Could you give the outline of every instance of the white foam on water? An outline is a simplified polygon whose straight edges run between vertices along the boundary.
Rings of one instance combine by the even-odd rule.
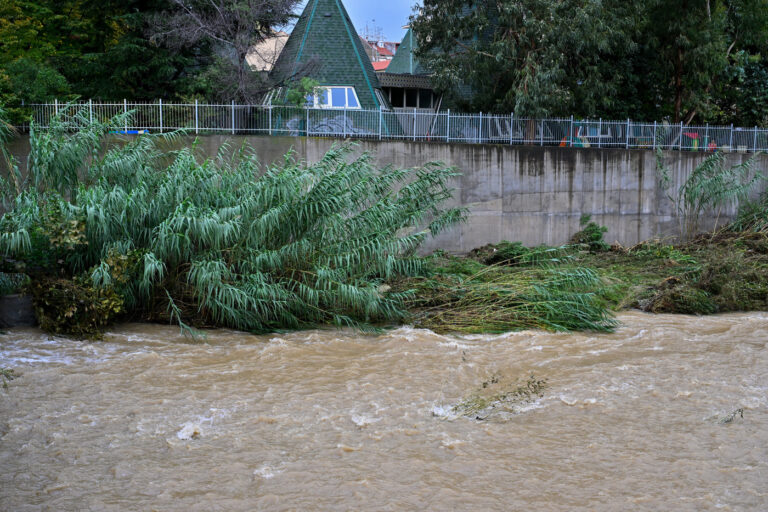
[[[278,470],[265,465],[253,471],[253,476],[258,477],[265,479],[270,479],[279,474],[283,472],[282,470]]]
[[[374,423],[381,421],[381,418],[376,418],[365,415],[355,415],[357,414],[351,416],[351,421],[356,425],[361,428]]]

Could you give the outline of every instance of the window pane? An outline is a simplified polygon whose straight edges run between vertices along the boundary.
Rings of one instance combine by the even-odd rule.
[[[404,93],[403,89],[393,88],[390,92],[390,103],[393,108],[399,108],[403,107],[404,103]]]
[[[405,107],[417,107],[418,89],[406,89],[406,96]]]
[[[419,89],[419,108],[432,108],[432,94],[431,90],[427,89]]]
[[[346,104],[346,90],[343,88],[332,88],[331,93],[332,97],[331,106],[336,107],[344,107]]]
[[[319,105],[321,106],[325,106],[329,105],[329,90],[324,88],[319,96]]]
[[[351,88],[347,88],[347,105],[352,108],[357,108],[360,106],[359,105],[356,99],[355,94],[354,88],[349,87]]]

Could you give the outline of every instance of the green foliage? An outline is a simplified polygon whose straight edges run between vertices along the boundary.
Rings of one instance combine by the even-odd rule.
[[[513,112],[519,117],[570,116],[621,119],[672,119],[675,123],[699,118],[703,122],[754,123],[768,115],[763,76],[765,68],[760,56],[765,55],[768,36],[768,5],[762,0],[627,0],[582,1],[576,0],[550,0],[478,2],[459,0],[425,0],[411,22],[418,42],[416,57],[434,73],[433,82],[462,106],[482,111]]]
[[[0,272],[0,296],[15,294],[21,291],[22,287],[26,285],[28,281],[26,274]]]
[[[572,236],[571,243],[575,244],[586,245],[591,252],[599,252],[609,250],[610,246],[603,240],[604,233],[607,232],[607,227],[598,225],[597,223],[591,221],[591,216],[586,214],[581,216],[580,221],[581,230]]]
[[[18,377],[13,369],[0,368],[0,380],[2,384],[3,389],[8,390],[8,383]]]
[[[217,325],[258,332],[323,324],[354,325],[396,321],[404,316],[403,302],[411,293],[382,293],[380,286],[386,279],[423,272],[425,262],[413,254],[424,239],[463,219],[465,211],[440,207],[452,194],[446,183],[458,174],[452,169],[432,163],[413,170],[374,169],[370,154],[350,161],[351,147],[334,147],[316,164],[303,164],[288,155],[283,163],[262,169],[252,149],[245,146],[226,159],[227,147],[214,159],[199,160],[190,148],[164,153],[158,143],[179,135],[143,136],[112,145],[105,144],[106,125],[89,125],[85,115],[67,109],[44,134],[33,128],[30,178],[18,195],[7,185],[9,210],[0,220],[0,251],[25,263],[34,258],[36,247],[53,247],[60,251],[52,265],[58,275],[77,276],[72,285],[59,281],[45,282],[62,301],[91,291],[78,279],[86,272],[94,289],[119,293],[127,311],[147,319],[170,319],[190,325]],[[50,326],[57,328],[70,311],[53,303]],[[117,310],[110,294],[108,303],[91,309]],[[38,300],[43,300],[43,289],[38,287]]]
[[[751,232],[768,233],[768,193],[764,192],[757,201],[744,202],[741,206],[736,219],[730,224],[729,229],[739,232]]]
[[[38,276],[26,287],[33,298],[36,316],[41,328],[49,333],[60,334],[82,338],[97,338],[102,328],[112,322],[114,318],[123,312],[123,299],[111,288],[94,286],[87,276],[79,276],[73,279],[55,278]]]
[[[512,267],[502,264],[481,267],[474,273],[466,274],[478,264],[464,265],[439,258],[432,263],[433,267],[427,276],[394,283],[394,288],[400,290],[415,288],[416,292],[408,302],[414,325],[438,332],[461,332],[465,333],[504,332],[526,329],[542,329],[554,331],[588,330],[609,332],[616,325],[599,297],[604,285],[594,271],[582,267],[558,268],[566,259],[535,260],[523,266]],[[444,272],[445,267],[459,272]]]
[[[656,156],[657,170],[661,188],[666,191],[669,199],[673,202],[680,221],[680,231],[684,239],[691,239],[699,233],[700,222],[703,214],[710,212],[715,214],[715,228],[716,230],[722,208],[735,201],[744,201],[759,183],[766,178],[755,167],[756,155],[744,162],[730,167],[726,166],[726,155],[721,152],[714,153],[698,165],[677,191],[670,191],[671,183],[668,169],[664,163],[664,154],[659,148]]]
[[[313,95],[322,94],[324,89],[318,87],[320,82],[308,77],[304,77],[287,90],[286,97],[286,103],[298,107],[304,107],[308,102],[307,98]]]

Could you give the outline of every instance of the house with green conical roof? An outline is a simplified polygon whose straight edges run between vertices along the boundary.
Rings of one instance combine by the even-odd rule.
[[[412,28],[409,28],[392,60],[384,71],[378,73],[382,89],[390,105],[396,109],[402,108],[413,109],[411,108],[439,110],[441,102],[441,95],[434,90],[430,78],[432,72],[423,65],[415,55],[416,41]]]
[[[309,0],[275,64],[271,77],[274,82],[286,85],[269,99],[272,104],[284,103],[286,91],[292,82],[306,76],[318,82],[319,88],[310,105],[320,108],[354,110],[359,109],[389,109],[389,104],[382,92],[378,78],[362,43],[341,0]]]

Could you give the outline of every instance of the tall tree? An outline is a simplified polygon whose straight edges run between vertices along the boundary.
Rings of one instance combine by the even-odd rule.
[[[744,101],[759,91],[749,85],[746,72],[759,80],[768,26],[768,1],[762,0],[494,0],[487,2],[470,0],[425,0],[422,11],[411,20],[419,43],[417,55],[434,73],[435,85],[449,92],[472,89],[472,109],[511,111],[523,116],[573,115],[596,117],[670,118],[675,121],[710,120],[748,108],[761,108],[759,98],[738,108],[720,105],[724,87],[733,100]]]
[[[292,18],[295,7],[299,4],[300,0],[169,0],[174,8],[155,17],[152,29],[152,39],[178,50],[203,44],[211,44],[217,55],[215,67],[208,74],[213,86],[213,92],[222,100],[255,101],[265,90],[265,85],[260,75],[250,70],[245,58],[250,49],[272,35],[275,28],[287,25]]]

